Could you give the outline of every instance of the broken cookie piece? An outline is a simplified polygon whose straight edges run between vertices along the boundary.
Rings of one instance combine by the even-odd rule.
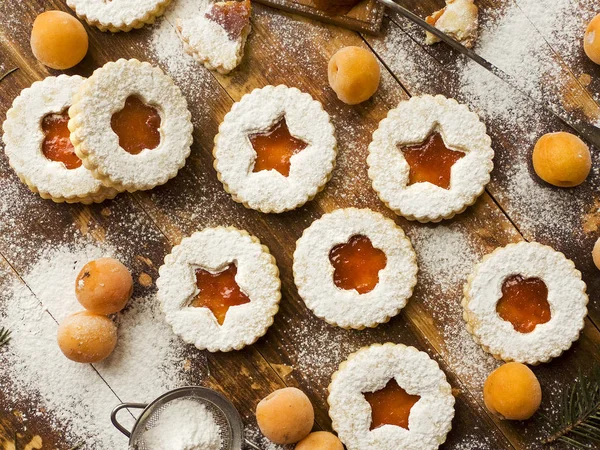
[[[474,0],[446,0],[446,6],[442,9],[425,18],[427,22],[469,48],[473,47],[478,34],[478,7],[474,4]],[[431,45],[441,41],[437,37],[427,31],[426,36],[426,44]]]
[[[209,69],[224,74],[229,73],[239,65],[243,58],[246,41],[251,29],[250,19],[251,13],[251,4],[250,0],[242,1],[228,1],[213,3],[202,13],[198,16],[190,18],[178,18],[177,23],[177,31],[184,44],[185,50],[198,61],[203,64]]]

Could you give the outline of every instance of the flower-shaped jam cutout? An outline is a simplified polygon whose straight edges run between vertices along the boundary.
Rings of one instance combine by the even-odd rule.
[[[450,188],[451,180],[451,170],[453,165],[459,160],[465,156],[463,152],[452,150],[447,147],[440,133],[436,132],[428,137],[423,143],[411,146],[401,146],[400,148],[404,155],[405,159],[410,167],[409,186],[417,183],[428,182],[447,190]]]
[[[199,290],[197,297],[191,302],[190,306],[195,307],[205,307],[211,310],[219,325],[223,325],[228,311],[232,307],[248,303],[250,302],[249,297],[242,292],[235,279],[237,272],[237,268],[235,264],[229,264],[225,269],[217,273],[212,273],[206,270],[199,268],[195,270],[196,278],[196,284]]]
[[[125,102],[124,108],[120,111],[114,113],[111,119],[111,127],[115,133],[119,138],[119,146],[129,153],[136,155],[146,149],[151,150],[157,147],[160,143],[161,138],[160,133],[161,117],[156,109],[146,104],[137,96],[129,96]]]
[[[408,394],[403,388],[399,386],[395,379],[391,379],[383,389],[372,393],[363,393],[364,397],[370,405],[372,410],[370,430],[378,428],[384,425],[392,425],[404,428],[409,430],[409,418],[411,409],[419,400],[421,396]]]
[[[514,275],[507,278],[504,282],[502,288],[502,296],[496,306],[496,310],[499,316],[504,320],[510,322],[515,330],[521,333],[529,333],[533,331],[537,325],[548,322],[551,318],[551,312],[549,304],[547,300],[548,296],[548,289],[544,281],[538,278],[525,278],[520,275]]]
[[[291,135],[284,116],[282,118],[266,131],[249,135],[249,139],[257,156],[254,166],[253,172],[259,172],[265,170],[275,170],[285,177],[289,176],[291,165],[291,157],[296,154],[305,149],[309,144]]]
[[[374,247],[371,241],[368,237],[361,235],[356,235],[351,237],[347,243],[337,245],[331,250],[329,255],[330,261],[334,269],[334,282],[337,287],[347,290],[355,290],[360,294],[364,294],[373,290],[379,282],[379,272],[385,268],[387,263],[387,259],[385,253],[381,250]]]
[[[81,166],[82,162],[76,155],[70,139],[70,132],[67,125],[69,120],[68,112],[66,110],[60,113],[46,115],[42,121],[42,130],[44,134],[44,139],[42,143],[42,152],[47,159],[63,163],[68,170],[75,169]]]

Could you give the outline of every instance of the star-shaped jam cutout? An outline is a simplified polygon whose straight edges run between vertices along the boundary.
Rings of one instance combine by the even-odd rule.
[[[547,300],[548,296],[548,289],[544,281],[538,278],[525,278],[520,275],[513,275],[505,280],[502,287],[502,296],[495,307],[498,314],[502,319],[511,323],[516,331],[522,333],[528,333],[533,332],[537,325],[548,322],[551,318],[551,312],[549,304]]]
[[[44,117],[42,121],[42,130],[44,134],[44,139],[42,143],[42,152],[47,159],[63,163],[66,168],[70,170],[81,166],[82,162],[77,156],[70,139],[70,132],[67,125],[69,120],[68,112],[66,110],[58,114],[50,114]]]
[[[428,137],[423,143],[417,145],[405,147],[400,147],[406,160],[410,167],[409,181],[408,185],[424,182],[428,182],[447,190],[450,188],[452,166],[459,160],[465,156],[463,152],[452,150],[447,147],[440,133],[436,132]]]
[[[197,297],[191,302],[190,306],[195,307],[205,307],[211,310],[219,325],[223,325],[228,310],[232,307],[248,303],[250,302],[249,297],[242,292],[235,279],[237,272],[237,268],[235,264],[229,264],[225,269],[217,273],[212,273],[206,270],[199,268],[195,270],[196,278],[196,284],[199,290]]]
[[[346,290],[355,290],[360,294],[364,294],[373,290],[379,282],[379,272],[385,268],[387,263],[387,259],[385,253],[381,250],[374,247],[371,241],[368,237],[361,235],[355,235],[350,238],[347,243],[339,244],[332,248],[329,255],[330,261],[334,269],[334,282],[337,287]]]
[[[309,144],[291,135],[284,116],[282,118],[266,131],[249,135],[249,139],[253,148],[257,155],[254,166],[253,172],[259,172],[265,170],[275,170],[285,177],[289,176],[291,164],[291,157],[296,154],[305,149]]]
[[[403,388],[399,386],[395,379],[392,378],[384,388],[376,392],[363,394],[368,403],[370,404],[372,413],[370,431],[385,425],[392,425],[404,428],[408,430],[409,426],[409,418],[412,407],[420,400],[421,396],[408,394]]]
[[[205,17],[210,20],[220,25],[227,33],[230,40],[235,40],[240,37],[244,28],[250,25],[251,3],[249,0],[239,2],[237,1],[229,1],[214,3],[212,7],[206,12]]]

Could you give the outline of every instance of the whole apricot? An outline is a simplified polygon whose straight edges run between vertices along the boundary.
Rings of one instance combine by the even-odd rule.
[[[594,263],[596,267],[600,270],[600,237],[596,242],[593,249],[592,254]]]
[[[296,445],[295,450],[344,450],[343,444],[341,442],[334,434],[322,431],[318,431],[310,434]]]
[[[73,361],[83,363],[93,363],[101,361],[109,356],[115,348],[117,341],[117,328],[113,321],[106,316],[100,315],[87,311],[82,311],[71,315],[62,321],[58,329],[58,343],[61,350],[66,357]]]
[[[578,137],[572,134],[564,132],[559,132],[555,133],[549,133],[541,137],[535,145],[533,153],[533,166],[535,171],[539,177],[548,183],[560,187],[571,187],[576,186],[584,182],[588,175],[591,169],[591,155],[588,146]]]
[[[88,35],[83,25],[74,17],[62,11],[46,11],[37,16],[33,25],[30,42],[33,54],[41,63],[51,68],[62,70],[70,68],[78,64],[85,56],[88,50]]]
[[[133,289],[133,281],[130,271],[120,262],[112,258],[101,258],[96,260],[89,262],[82,268],[76,279],[75,287],[76,297],[83,307],[90,311],[100,314],[112,314],[122,310],[131,296]]]
[[[306,437],[312,430],[314,419],[314,409],[309,399],[301,390],[294,388],[284,388],[274,392],[259,402],[256,409],[256,417],[258,425],[263,435],[273,442],[282,445],[295,443]]]
[[[530,418],[538,409],[541,403],[542,395],[540,384],[536,376],[526,365],[514,361],[503,365],[490,374],[484,384],[484,402],[489,411],[504,419],[515,420],[525,420]]]
[[[584,49],[587,56],[596,64],[600,64],[600,13],[591,20],[587,28],[586,32],[584,36]]]
[[[329,84],[341,101],[347,104],[352,105],[358,104],[367,100],[374,95],[378,88],[380,81],[380,67],[375,56],[369,51],[360,47],[350,46],[341,49],[329,60],[328,73]]]

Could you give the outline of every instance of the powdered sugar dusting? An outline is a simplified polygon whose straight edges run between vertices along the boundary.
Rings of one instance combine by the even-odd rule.
[[[214,416],[202,402],[189,398],[182,398],[169,402],[161,412],[156,425],[142,435],[142,439],[148,450],[219,450],[223,447],[220,435],[220,429],[215,420]]]
[[[185,384],[183,347],[165,323],[153,295],[134,296],[125,310],[116,316],[119,327],[119,341],[113,354],[106,360],[93,366],[74,363],[66,359],[60,351],[56,342],[57,321],[82,308],[75,298],[74,284],[77,273],[87,261],[104,256],[119,256],[111,246],[80,242],[72,245],[62,245],[41,251],[38,261],[23,276],[31,291],[17,280],[3,289],[7,294],[2,311],[13,333],[11,344],[0,356],[2,366],[6,367],[11,395],[16,396],[15,400],[31,400],[32,395],[38,397],[39,406],[30,413],[45,416],[57,428],[64,428],[67,435],[66,440],[75,444],[83,439],[90,439],[102,448],[121,448],[124,443],[123,437],[114,432],[109,420],[111,409],[123,399],[142,402],[152,400],[166,390]],[[123,414],[126,423],[131,426],[131,418]]]
[[[478,250],[473,246],[468,229],[457,223],[432,227],[419,227],[407,231],[415,248],[417,254],[420,271],[420,277],[427,285],[444,294],[445,300],[441,304],[439,296],[434,293],[424,295],[423,302],[439,325],[443,338],[442,356],[453,371],[474,392],[479,392],[485,379],[498,364],[495,359],[483,351],[466,330],[462,315],[461,299],[463,286],[467,278],[480,258]]]

